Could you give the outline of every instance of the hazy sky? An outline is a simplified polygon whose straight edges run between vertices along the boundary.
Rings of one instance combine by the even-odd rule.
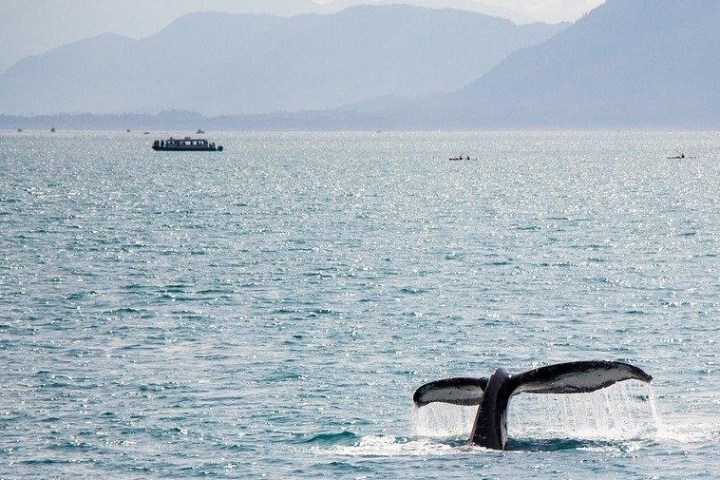
[[[605,0],[483,0],[482,3],[495,6],[500,6],[514,10],[529,16],[537,20],[550,22],[567,21],[574,21],[585,13],[605,2]]]
[[[476,0],[480,3],[492,6],[505,8],[516,11],[539,21],[555,23],[563,21],[573,21],[594,8],[605,2],[605,0]],[[318,3],[327,3],[334,0],[314,0]],[[372,0],[368,0],[368,3],[372,3]]]

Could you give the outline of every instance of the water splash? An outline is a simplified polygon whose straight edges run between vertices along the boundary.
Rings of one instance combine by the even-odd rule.
[[[575,450],[612,454],[634,452],[659,443],[677,442],[687,449],[693,442],[704,446],[708,441],[720,439],[720,423],[694,422],[669,425],[661,418],[652,385],[631,381],[589,394],[575,395],[521,395],[513,399],[510,411],[510,433],[509,450],[524,452]],[[443,404],[432,404],[412,410],[412,437],[373,435],[359,437],[347,432],[332,436],[320,435],[312,438],[309,443],[314,443],[311,449],[316,455],[350,457],[430,457],[498,453],[467,444],[478,408]]]
[[[541,440],[570,438],[599,441],[619,441],[639,439],[654,439],[664,428],[657,408],[652,386],[641,382],[629,381],[587,394],[549,395],[519,395],[512,400],[508,412],[510,438],[529,438]],[[412,430],[413,436],[435,438],[469,438],[478,407],[465,407],[443,404],[432,404],[425,407],[413,409]]]
[[[509,430],[512,436],[539,438],[579,438],[591,440],[617,440],[646,439],[654,438],[662,427],[651,386],[641,382],[625,382],[587,394],[519,396],[513,400],[509,413]]]
[[[413,407],[411,423],[411,434],[415,437],[442,438],[468,438],[471,432],[477,411],[477,406],[471,406],[469,407],[438,403],[433,403],[421,408]]]

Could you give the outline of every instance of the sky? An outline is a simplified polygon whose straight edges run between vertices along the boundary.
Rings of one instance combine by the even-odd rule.
[[[516,11],[536,20],[551,23],[556,23],[564,21],[574,21],[589,11],[605,2],[605,0],[477,0],[478,2],[491,6],[505,8]],[[327,3],[334,0],[316,0],[316,3]],[[368,0],[368,3],[372,3],[372,0]]]
[[[515,10],[537,20],[554,23],[562,21],[573,21],[601,4],[606,0],[484,0],[483,3],[494,6],[501,6]]]

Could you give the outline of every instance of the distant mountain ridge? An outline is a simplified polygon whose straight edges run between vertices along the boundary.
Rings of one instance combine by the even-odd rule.
[[[720,126],[720,42],[720,0],[662,0],[610,0],[546,42],[514,53],[486,75],[455,93],[429,103],[426,115],[447,125],[466,126],[627,127]]]
[[[173,109],[193,110],[205,115],[260,114],[282,111],[321,110],[386,95],[415,96],[456,90],[487,72],[514,51],[544,41],[567,26],[538,24],[519,26],[510,21],[467,12],[395,5],[355,7],[334,15],[308,15],[286,18],[264,15],[192,14],[177,20],[157,34],[139,41],[113,34],[105,34],[61,47],[48,53],[23,60],[0,75],[0,113],[28,115],[63,113],[149,113]]]
[[[387,94],[326,110],[256,115],[194,116],[192,121],[218,129],[547,129],[551,128],[592,129],[624,128],[663,129],[720,129],[720,88],[717,84],[720,71],[720,0],[663,0],[610,0],[574,24],[545,41],[515,52],[489,71],[449,94],[426,95],[418,99],[401,95]],[[165,114],[134,119],[145,124],[178,125],[187,120],[177,115]],[[91,125],[89,118],[64,118],[67,125]],[[23,118],[1,117],[2,124],[10,126],[21,123]],[[123,117],[102,118],[106,125],[123,124]]]
[[[679,0],[610,0],[547,41],[515,52],[486,74],[453,93],[430,96],[417,100],[390,98],[382,103],[371,101],[348,107],[349,111],[355,111],[359,124],[371,118],[388,128],[420,129],[597,128],[720,128],[720,88],[717,83],[720,69],[720,0],[697,0],[690,2]]]
[[[174,0],[170,2],[165,0],[1,0],[0,5],[0,73],[26,56],[41,54],[58,47],[104,33],[116,33],[134,38],[142,38],[156,33],[179,17],[195,12],[223,12],[239,14],[267,14],[277,16],[293,16],[312,13],[331,14],[370,0],[337,0],[321,4],[308,0]],[[533,23],[533,19],[508,9],[488,6],[477,0],[381,0],[375,4],[406,3],[431,8],[455,8],[510,19],[518,23]]]

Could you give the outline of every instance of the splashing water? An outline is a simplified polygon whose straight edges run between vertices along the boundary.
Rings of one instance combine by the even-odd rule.
[[[579,438],[597,440],[624,440],[654,437],[663,426],[658,414],[651,385],[640,382],[624,382],[608,388],[587,394],[519,396],[514,400],[509,412],[510,433],[515,436],[538,438]]]
[[[474,406],[470,407],[439,403],[433,403],[420,408],[414,406],[412,414],[412,435],[418,437],[443,438],[452,438],[469,437],[477,411],[478,407]]]
[[[519,395],[510,402],[508,417],[510,437],[546,439],[561,438],[574,438],[590,440],[622,440],[655,438],[664,428],[658,413],[652,386],[641,382],[629,381],[587,394],[545,395]],[[443,438],[469,438],[478,407],[466,407],[437,403],[413,410],[412,434],[420,437]]]

